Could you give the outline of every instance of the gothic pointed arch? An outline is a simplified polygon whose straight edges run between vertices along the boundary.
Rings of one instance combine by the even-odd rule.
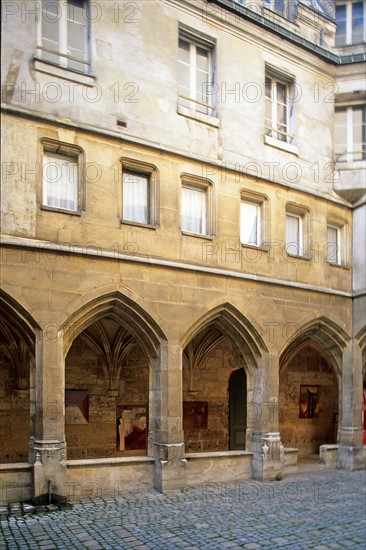
[[[4,291],[0,289],[0,382],[0,399],[3,406],[0,421],[4,444],[0,446],[0,462],[23,462],[28,459],[29,447],[29,436],[33,434],[34,427],[33,423],[35,416],[35,398],[34,394],[36,355],[37,343],[42,342],[39,338],[41,331],[39,326],[28,312],[13,298]]]
[[[86,304],[71,315],[61,328],[64,338],[64,353],[66,355],[76,337],[91,325],[105,318],[109,318],[126,328],[131,335],[135,338],[138,344],[144,351],[150,360],[156,359],[160,352],[160,347],[162,343],[166,341],[166,337],[156,321],[139,305],[130,298],[124,295],[119,290],[96,298]]]
[[[204,343],[198,343],[195,353],[201,363],[207,354],[227,336],[232,341],[244,360],[248,374],[253,375],[255,368],[263,356],[268,351],[263,340],[252,323],[230,303],[224,303],[211,310],[199,318],[187,331],[182,340],[182,347],[185,351],[183,360],[186,361],[192,353],[191,346],[194,341],[203,330],[206,334]]]
[[[361,351],[362,363],[362,370],[364,377],[366,374],[366,326],[365,326],[358,332],[355,339]]]
[[[349,335],[340,327],[332,321],[324,317],[319,317],[300,327],[285,346],[280,354],[280,372],[285,370],[294,357],[303,349],[309,346],[313,348],[330,363],[337,377],[341,377],[343,351],[346,347],[350,339]]]

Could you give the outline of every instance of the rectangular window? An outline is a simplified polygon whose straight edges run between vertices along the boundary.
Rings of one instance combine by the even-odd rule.
[[[148,175],[133,172],[123,171],[123,220],[126,221],[135,222],[143,224],[150,224],[150,180]]]
[[[41,23],[41,45],[37,47],[41,52],[42,60],[73,70],[80,72],[88,72],[89,65],[88,56],[88,25],[87,0],[68,0],[65,2],[42,0]]]
[[[261,205],[251,202],[242,201],[241,204],[240,227],[240,240],[242,244],[248,244],[257,246],[261,245]]]
[[[290,213],[286,213],[286,250],[288,254],[295,255],[303,255],[303,221],[302,216]]]
[[[179,71],[178,77],[179,89],[179,105],[189,108],[203,114],[214,115],[215,107],[213,104],[213,84],[214,80],[213,67],[213,43],[207,43],[203,40],[195,39],[188,34],[180,32],[179,41],[179,55],[178,59]]]
[[[364,42],[366,38],[365,22],[366,2],[364,1],[349,1],[347,2],[338,2],[336,6],[336,15],[337,25],[335,41],[335,46],[341,46],[351,44],[355,44]]]
[[[336,107],[335,112],[335,149],[336,161],[341,162],[352,162],[366,159],[366,105],[357,105],[359,106]]]
[[[264,7],[270,9],[276,13],[283,16],[286,16],[286,0],[264,0]]]
[[[184,231],[201,235],[207,235],[208,224],[207,223],[207,189],[203,187],[183,185],[182,190],[181,204],[182,222],[182,231]]]
[[[292,130],[294,123],[294,101],[292,101],[293,89],[292,83],[281,79],[268,73],[265,78],[265,131],[266,135],[281,141],[288,143],[293,143],[294,137]]]
[[[46,207],[66,210],[72,212],[79,212],[82,208],[82,199],[79,164],[79,151],[73,151],[71,147],[48,143],[43,153],[43,194],[42,205]]]
[[[340,236],[340,228],[332,225],[327,225],[327,261],[332,264],[337,264],[338,266],[341,262],[340,245],[341,247]]]

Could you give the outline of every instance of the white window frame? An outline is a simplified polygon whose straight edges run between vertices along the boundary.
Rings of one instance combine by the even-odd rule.
[[[156,166],[137,160],[129,158],[121,158],[122,168],[122,177],[121,192],[122,196],[121,201],[121,223],[126,224],[154,228],[159,225],[159,174]],[[125,176],[130,177],[136,176],[139,177],[146,178],[147,182],[147,221],[143,222],[124,216],[124,180]]]
[[[340,150],[340,146],[335,142],[335,156],[337,162],[352,162],[366,160],[366,104],[360,105],[336,105],[335,112],[335,127],[337,120],[337,112],[346,112],[346,150]],[[361,108],[363,111],[363,115],[361,124],[363,125],[362,132],[363,140],[360,150],[354,150],[354,111]]]
[[[58,142],[51,140],[41,140],[42,154],[42,192],[41,205],[42,209],[59,211],[71,214],[80,215],[85,208],[85,170],[83,170],[84,162],[84,154],[81,148],[73,145]],[[74,206],[71,208],[65,206],[53,204],[49,199],[49,189],[48,184],[58,183],[53,177],[48,183],[49,168],[47,164],[54,164],[61,167],[61,172],[57,169],[57,177],[62,177],[63,170],[66,170],[66,174],[71,176],[71,184],[76,186],[74,188],[73,198]]]
[[[69,47],[67,34],[69,11],[75,9],[68,0],[63,1],[53,0],[42,0],[40,7],[40,15],[38,29],[38,44],[37,48],[40,53],[40,57],[42,61],[76,72],[87,74],[90,72],[90,28],[87,15],[85,8],[85,16],[84,23],[85,31],[84,58],[79,58],[69,54]],[[49,21],[53,19],[53,16],[45,15],[43,8],[43,1],[46,8],[47,5],[54,6],[59,3],[59,8],[54,18],[55,24],[57,24],[59,35],[58,47],[56,49],[48,47],[44,45],[43,30],[43,21]],[[80,0],[87,8],[89,0]]]
[[[214,90],[215,74],[215,61],[214,57],[215,47],[215,42],[207,37],[203,38],[198,34],[185,28],[179,27],[178,54],[178,68],[183,61],[180,60],[179,43],[181,40],[189,44],[189,90],[188,95],[180,93],[179,89],[178,90],[178,105],[192,110],[204,115],[216,116],[216,91]],[[197,47],[206,51],[208,55],[208,70],[209,86],[212,91],[211,95],[207,94],[205,102],[197,97],[196,80],[197,82]],[[178,88],[180,87],[179,74],[178,76]]]
[[[346,22],[346,33],[345,40],[340,42],[337,39],[337,31],[335,37],[335,45],[340,47],[352,44],[358,44],[366,41],[366,1],[361,2],[358,0],[349,0],[345,2],[336,2],[336,8],[340,6],[345,6],[346,10],[345,14]],[[353,39],[353,5],[357,3],[362,3],[363,7],[363,36],[361,40],[355,41]]]
[[[271,68],[266,68],[265,75],[265,136],[275,140],[280,143],[285,143],[290,145],[295,144],[295,101],[293,100],[294,94],[294,80],[286,75],[281,75],[278,71],[273,72]],[[278,119],[278,107],[277,103],[278,93],[278,84],[286,87],[286,110],[285,131],[278,127],[281,123]],[[270,89],[271,97],[267,96],[267,79],[270,80]],[[268,103],[270,106],[270,116],[267,120],[267,109]]]

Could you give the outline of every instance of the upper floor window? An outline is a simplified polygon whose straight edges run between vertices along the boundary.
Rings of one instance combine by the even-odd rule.
[[[205,236],[211,236],[213,233],[214,218],[213,195],[212,183],[208,180],[203,179],[195,176],[187,175],[183,175],[182,181],[181,200],[181,229],[184,232]]]
[[[341,245],[341,231],[340,227],[334,225],[328,224],[327,229],[327,261],[332,264],[339,265],[341,262],[341,257],[340,253]]]
[[[146,224],[150,224],[150,185],[149,176],[133,172],[127,172],[123,172],[123,220]]]
[[[82,154],[81,150],[75,146],[71,146],[50,141],[43,141],[43,198],[42,203],[43,207],[64,210],[72,212],[79,212],[83,209],[84,197],[84,188],[82,180],[82,163],[80,162]]]
[[[302,255],[303,247],[303,221],[302,216],[292,213],[286,213],[286,250],[288,254],[295,255]]]
[[[310,233],[310,213],[308,209],[293,203],[289,203],[286,207],[286,251],[288,255],[295,256],[309,257]]]
[[[205,235],[207,234],[207,190],[201,187],[191,186],[185,184],[182,189],[182,231],[198,234]]]
[[[240,240],[242,244],[246,244],[253,245],[257,246],[261,244],[261,215],[260,204],[254,202],[242,201],[241,204],[240,231]]]
[[[341,162],[351,162],[366,159],[366,105],[356,105],[354,106],[340,106],[335,108],[335,147],[336,161]]]
[[[179,71],[178,79],[179,85],[179,105],[196,111],[203,114],[214,115],[215,111],[215,105],[213,104],[214,92],[214,61],[213,56],[214,46],[213,42],[201,38],[197,35],[193,35],[187,31],[180,30],[179,37],[179,59],[178,57]]]
[[[293,100],[293,81],[285,75],[275,74],[266,68],[265,85],[265,131],[266,135],[286,143],[294,143],[294,123],[295,125],[294,114],[295,103]]]
[[[366,3],[365,1],[354,1],[350,0],[346,2],[337,2],[336,9],[336,14],[337,26],[335,40],[335,46],[342,46],[344,45],[360,43],[366,41],[366,25],[365,21]]]
[[[128,159],[123,159],[122,184],[122,221],[135,224],[150,225],[157,225],[158,221],[158,206],[158,191],[157,172],[156,168],[150,165]]]
[[[286,14],[286,0],[264,0],[264,7],[266,7],[279,14],[280,15],[285,16]]]
[[[240,241],[242,245],[263,246],[264,248],[268,240],[268,200],[266,196],[256,193],[248,191],[241,191],[240,218]]]
[[[42,0],[41,24],[40,28],[41,38],[41,45],[37,47],[41,52],[42,60],[73,70],[80,72],[89,72],[88,47],[88,31],[87,0],[69,0],[62,2],[46,0]]]
[[[347,243],[348,231],[347,223],[343,220],[333,217],[332,217],[327,219],[327,240],[325,248],[326,260],[329,263],[333,265],[340,265],[347,266],[348,247]]]

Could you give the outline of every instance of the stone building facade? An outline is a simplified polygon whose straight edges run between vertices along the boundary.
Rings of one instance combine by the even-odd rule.
[[[200,483],[269,479],[296,469],[299,456],[317,453],[328,468],[364,468],[362,396],[366,370],[365,273],[365,2],[204,0],[22,1],[4,2],[2,87],[3,140],[1,284],[0,419],[2,445],[0,451],[1,502],[48,496],[60,499],[154,487],[165,492]]]

